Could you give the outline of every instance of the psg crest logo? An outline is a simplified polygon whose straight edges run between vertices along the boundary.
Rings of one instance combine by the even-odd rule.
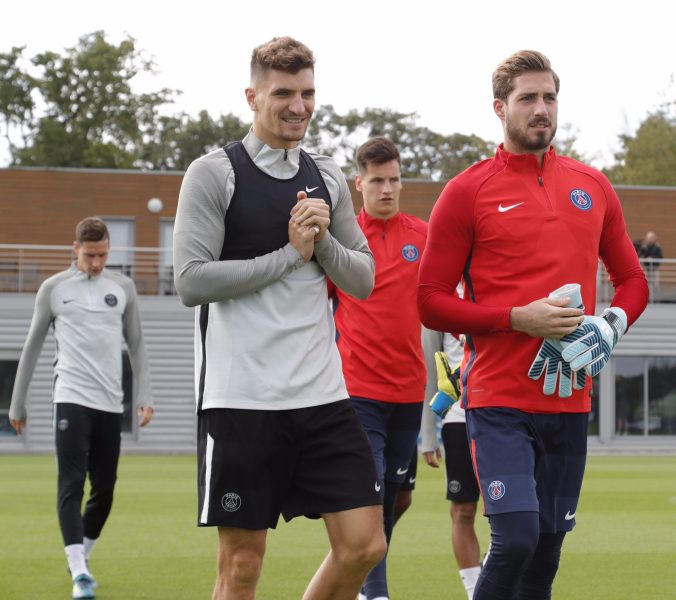
[[[221,500],[221,504],[224,510],[228,512],[234,512],[238,510],[241,506],[242,502],[241,498],[238,494],[233,492],[229,492],[224,495]]]
[[[403,247],[401,252],[404,259],[410,262],[415,262],[419,257],[419,251],[415,245],[408,244]]]
[[[581,189],[575,189],[570,192],[570,199],[574,206],[579,209],[585,211],[591,209],[592,205],[592,200],[588,193]]]
[[[506,490],[504,483],[498,480],[491,482],[488,486],[488,491],[489,495],[492,500],[497,500],[501,499],[504,495]]]
[[[113,294],[107,294],[104,299],[106,303],[108,306],[112,307],[116,306],[118,302],[117,297]]]

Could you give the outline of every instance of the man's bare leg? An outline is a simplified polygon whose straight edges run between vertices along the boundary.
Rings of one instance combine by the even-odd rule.
[[[454,553],[459,569],[463,569],[478,566],[480,565],[480,548],[474,526],[477,507],[477,503],[459,503],[451,502],[450,507],[450,511],[452,523],[452,544]]]
[[[321,565],[308,586],[302,600],[354,600],[367,574],[385,555],[387,548],[383,527],[382,509],[380,504],[336,513],[328,513],[323,515],[331,547],[329,553]]]
[[[219,527],[218,573],[212,600],[253,600],[255,596],[256,586],[260,576],[266,545],[267,530],[250,530],[226,527]]]

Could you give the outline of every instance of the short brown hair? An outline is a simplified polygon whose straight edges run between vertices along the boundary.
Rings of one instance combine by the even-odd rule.
[[[400,154],[395,144],[389,139],[383,136],[378,136],[370,139],[359,147],[356,152],[355,160],[358,171],[362,173],[366,171],[369,163],[380,165],[395,160],[401,165]]]
[[[529,72],[550,72],[553,77],[557,94],[560,86],[560,81],[557,75],[553,70],[549,59],[541,53],[533,50],[522,50],[513,54],[501,62],[494,72],[492,77],[493,93],[495,99],[506,101],[513,88],[513,83],[514,79],[523,74]]]
[[[76,240],[78,243],[89,242],[97,242],[107,240],[110,238],[106,224],[99,217],[88,217],[79,222],[76,227]]]
[[[312,51],[302,43],[288,36],[275,38],[255,48],[252,53],[250,71],[252,83],[257,78],[272,69],[294,74],[305,68],[314,69],[315,60]]]

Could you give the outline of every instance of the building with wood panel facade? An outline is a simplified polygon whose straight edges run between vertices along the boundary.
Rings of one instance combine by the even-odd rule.
[[[175,214],[183,172],[154,172],[112,170],[40,168],[0,168],[0,244],[29,244],[62,245],[72,243],[75,223],[87,216],[95,215],[133,221],[134,237],[130,246],[147,247],[160,247],[161,224],[162,220],[172,220]],[[634,240],[641,239],[648,230],[656,231],[666,257],[676,257],[676,187],[632,186],[615,186],[621,201],[630,237]],[[402,209],[427,221],[433,205],[444,186],[444,182],[405,180],[401,198]],[[162,199],[163,209],[157,213],[148,212],[147,205],[150,198]],[[356,210],[360,209],[360,198],[349,181]]]

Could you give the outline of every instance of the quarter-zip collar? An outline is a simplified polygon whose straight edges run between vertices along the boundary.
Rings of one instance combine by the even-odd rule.
[[[495,160],[501,164],[506,168],[512,169],[525,174],[532,173],[538,178],[538,182],[542,185],[542,179],[545,174],[554,163],[556,159],[556,153],[554,147],[550,146],[549,150],[543,155],[542,166],[535,155],[529,153],[519,154],[510,153],[504,149],[504,145],[500,144],[496,152]]]
[[[393,216],[386,220],[370,216],[363,207],[358,216],[358,222],[364,232],[377,232],[383,239],[387,236],[389,232],[398,228],[401,219],[400,217],[401,213],[399,211]]]
[[[83,280],[95,280],[99,278],[103,274],[104,268],[99,275],[90,275],[85,272],[80,270],[77,265],[77,262],[73,261],[69,270],[73,275],[73,276]]]
[[[287,149],[273,149],[267,145],[256,136],[251,129],[246,137],[242,140],[243,145],[258,168],[269,174],[280,179],[289,179],[295,176],[299,170],[300,154],[300,143],[295,148]]]

